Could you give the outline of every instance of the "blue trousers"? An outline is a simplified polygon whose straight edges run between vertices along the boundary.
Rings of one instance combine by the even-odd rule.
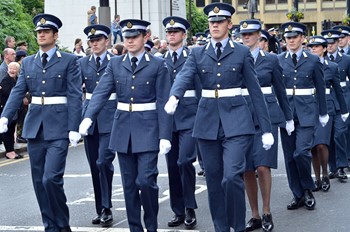
[[[130,153],[131,149],[129,149],[128,153],[118,153],[118,157],[124,191],[124,195],[129,228],[131,232],[144,232],[141,220],[141,204],[144,211],[144,222],[145,226],[148,231],[156,231],[158,226],[157,217],[159,208],[158,201],[158,195],[159,189],[157,184],[158,168],[157,170],[158,155],[158,151],[152,151],[140,153]]]
[[[223,136],[223,131],[222,126],[217,140],[210,140],[198,139],[199,148],[202,155],[206,177],[208,192],[209,206],[214,226],[216,232],[229,232],[231,227],[237,231],[241,231],[245,230],[245,218],[246,210],[243,174],[245,170],[245,160],[246,154],[251,146],[253,146],[253,135],[244,135],[227,138]]]
[[[115,153],[108,149],[109,142],[110,138],[110,134],[108,133],[99,134],[98,129],[98,125],[95,125],[93,134],[84,137],[84,144],[87,157],[89,164],[92,177],[94,192],[96,213],[100,214],[103,208],[109,209],[112,208],[111,196],[112,192],[112,185],[114,170],[113,161],[115,157]]]
[[[347,139],[348,141],[347,134],[348,127],[347,123],[342,121],[340,112],[334,116],[333,130],[332,130],[330,147],[329,148],[329,168],[331,172],[335,172],[338,168],[343,168],[348,166],[347,153]]]
[[[192,137],[192,129],[188,130],[183,130],[172,133],[172,147],[170,151],[166,156],[168,172],[169,181],[170,199],[170,205],[172,210],[176,215],[181,216],[185,216],[185,208],[197,209],[197,205],[195,197],[195,191],[196,177],[195,168],[192,163],[196,160],[195,145],[196,147],[196,139]]]
[[[50,232],[57,232],[62,228],[69,226],[69,210],[66,201],[67,201],[63,187],[63,178],[68,150],[69,140],[67,139],[52,140],[46,141],[43,138],[43,130],[40,128],[36,139],[28,139],[27,147],[30,160],[33,185],[41,213],[45,231]]]

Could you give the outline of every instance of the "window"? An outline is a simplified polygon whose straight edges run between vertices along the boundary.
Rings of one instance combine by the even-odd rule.
[[[278,3],[288,3],[288,0],[278,0]]]
[[[231,5],[232,5],[232,0],[224,0],[221,2],[227,3]]]
[[[196,0],[196,6],[199,7],[204,7],[205,5],[205,0]]]
[[[212,0],[212,3],[219,2],[221,1],[219,0]]]
[[[246,1],[248,0],[238,0],[238,5],[243,5],[248,2]]]
[[[266,4],[276,4],[276,1],[274,0],[266,0]]]

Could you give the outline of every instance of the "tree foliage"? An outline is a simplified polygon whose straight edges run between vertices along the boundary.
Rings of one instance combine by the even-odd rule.
[[[29,14],[33,17],[38,14],[44,12],[44,0],[21,0],[21,2],[24,8],[25,12]]]
[[[23,4],[21,0],[1,0],[0,5],[0,52],[5,48],[4,40],[6,36],[11,36],[15,37],[16,41],[26,41],[29,45],[28,49],[28,53],[31,54],[35,52],[38,48],[36,41],[36,36],[34,30],[34,26],[32,22],[33,15],[27,13],[29,9]],[[44,2],[41,0],[26,0],[27,4],[32,4],[32,11],[37,6],[35,2]],[[43,7],[39,9],[43,11]],[[35,13],[41,13],[37,12]]]
[[[194,35],[199,32],[204,32],[208,27],[208,21],[207,17],[204,13],[202,9],[196,7],[196,6],[193,0],[186,0],[187,18],[190,21],[191,25],[191,34]],[[190,13],[189,7],[191,4],[191,17],[189,11]]]

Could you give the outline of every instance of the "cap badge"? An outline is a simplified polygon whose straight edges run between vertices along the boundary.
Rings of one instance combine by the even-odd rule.
[[[93,27],[90,31],[91,35],[94,35],[96,31]]]
[[[238,37],[234,40],[239,41],[240,41],[240,38]]]
[[[172,18],[169,23],[172,27],[175,23],[175,22]]]
[[[46,23],[46,19],[45,18],[41,18],[40,21],[41,24],[45,24]]]
[[[243,28],[247,28],[248,26],[247,22],[244,22],[242,25]]]
[[[215,6],[213,10],[213,11],[215,14],[219,13],[220,10],[219,7]]]
[[[327,35],[328,37],[332,37],[332,33],[330,31]]]
[[[132,28],[133,26],[134,25],[130,22],[128,22],[126,26],[128,27],[126,28]]]
[[[289,31],[292,31],[293,27],[292,25],[289,25],[288,28]]]
[[[315,42],[315,38],[312,38],[312,42]]]
[[[203,36],[202,35],[198,38],[201,40],[203,40]]]
[[[342,28],[337,29],[341,32],[342,32]]]

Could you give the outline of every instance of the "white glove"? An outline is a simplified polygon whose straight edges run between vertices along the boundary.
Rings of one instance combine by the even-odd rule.
[[[8,119],[5,117],[1,117],[0,120],[0,132],[1,134],[7,132],[8,130]]]
[[[81,135],[77,132],[74,131],[70,131],[69,134],[69,138],[70,142],[73,147],[76,147],[80,139],[81,139]]]
[[[262,135],[262,139],[263,147],[265,150],[269,150],[274,143],[274,139],[272,133],[265,133]]]
[[[83,136],[89,135],[88,134],[88,130],[92,124],[92,120],[89,118],[84,118],[82,122],[80,123],[79,128],[79,133]]]
[[[347,122],[346,121],[349,115],[349,111],[348,113],[344,114],[341,115],[341,120],[342,118],[343,122]]]
[[[165,110],[167,114],[173,115],[175,112],[178,105],[179,100],[174,96],[170,96],[170,97],[167,103],[165,104],[164,109]]]
[[[167,154],[170,150],[171,148],[171,144],[169,140],[164,139],[160,139],[159,146],[159,155],[163,155]]]
[[[286,121],[286,130],[288,135],[290,136],[291,134],[295,129],[294,122],[293,120],[288,120],[290,121]]]
[[[328,122],[329,118],[329,115],[328,114],[321,116],[320,114],[319,119],[320,124],[321,122],[322,127],[325,127]]]

